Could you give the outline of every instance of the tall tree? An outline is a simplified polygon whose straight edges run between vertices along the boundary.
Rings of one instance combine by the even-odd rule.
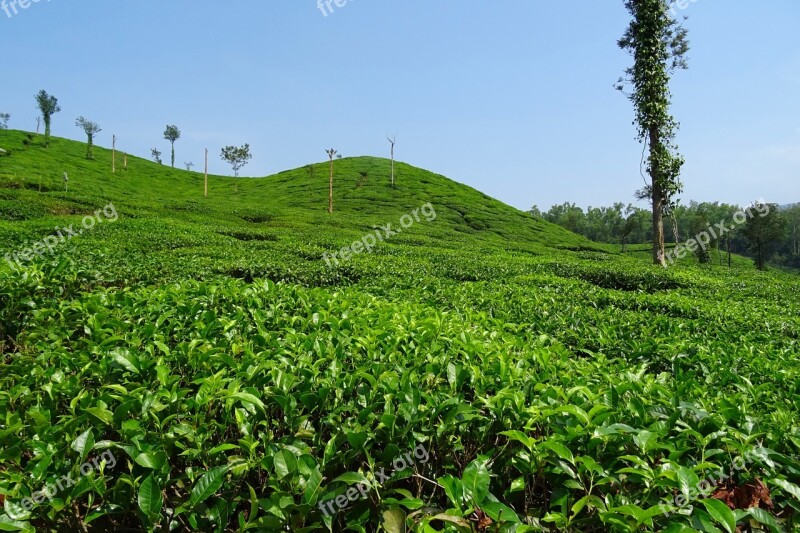
[[[48,94],[45,90],[42,90],[34,96],[45,125],[45,146],[49,147],[51,131],[51,125],[52,115],[61,111],[58,101],[56,97]]]
[[[4,130],[8,128],[8,122],[10,119],[11,115],[7,113],[0,113],[0,130]]]
[[[167,125],[164,134],[164,138],[171,143],[171,165],[174,169],[175,163],[175,151],[174,146],[175,142],[179,139],[181,135],[180,131],[177,126],[171,125]]]
[[[682,185],[679,178],[684,159],[678,154],[675,139],[678,124],[670,113],[671,97],[668,85],[675,70],[688,68],[686,56],[689,50],[687,32],[670,14],[670,7],[667,0],[625,0],[625,6],[633,18],[624,35],[618,42],[619,47],[631,54],[634,59],[634,65],[625,71],[627,77],[619,80],[616,88],[624,92],[627,85],[633,89],[628,96],[635,108],[639,140],[649,147],[647,170],[651,180],[641,192],[641,196],[650,198],[652,207],[653,229],[653,262],[665,266],[664,224],[663,220],[665,212],[670,210],[674,197],[682,191]]]
[[[87,147],[86,158],[91,160],[93,158],[93,148],[94,144],[93,142],[94,136],[102,130],[98,124],[87,119],[81,116],[76,119],[76,126],[82,129],[87,136]]]
[[[761,204],[756,206],[758,210],[758,215],[753,215],[748,218],[742,231],[750,246],[751,251],[754,255],[755,266],[760,270],[766,270],[766,263],[772,252],[770,248],[771,244],[784,238],[787,232],[787,221],[780,212],[777,204]]]
[[[334,165],[333,161],[338,152],[334,148],[330,148],[332,149],[326,150],[326,154],[329,156],[330,162],[329,192],[329,203],[328,212],[331,213],[333,212],[333,185],[334,169]]]
[[[241,147],[231,146],[223,147],[221,154],[221,158],[232,166],[236,177],[238,177],[238,171],[249,162],[252,157],[250,150],[249,144],[245,144]]]

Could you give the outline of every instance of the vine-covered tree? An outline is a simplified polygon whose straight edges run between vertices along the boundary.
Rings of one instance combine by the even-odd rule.
[[[181,135],[180,131],[177,126],[171,125],[167,125],[164,132],[164,138],[171,143],[171,167],[174,168],[175,164],[175,151],[174,146],[175,142],[179,139]]]
[[[163,164],[161,156],[162,156],[162,153],[157,148],[153,148],[151,151],[151,157],[154,161],[155,162],[159,164]]]
[[[241,147],[231,146],[223,147],[221,153],[221,158],[230,164],[235,174],[235,177],[238,177],[238,173],[241,168],[247,164],[252,157],[250,150],[249,144],[245,144]]]
[[[652,207],[653,229],[653,262],[665,266],[664,216],[674,205],[674,197],[682,191],[682,184],[679,178],[684,159],[678,154],[675,139],[678,124],[670,113],[671,98],[669,83],[674,72],[679,69],[686,69],[689,46],[686,30],[670,14],[670,7],[667,0],[625,0],[625,6],[633,18],[624,35],[618,42],[619,47],[631,54],[634,59],[634,65],[626,70],[626,78],[620,78],[616,88],[624,93],[626,86],[632,89],[628,97],[634,105],[638,130],[638,139],[650,148],[646,167],[651,180],[640,193],[641,197],[649,197]]]
[[[45,125],[45,146],[49,147],[51,131],[51,125],[52,115],[61,111],[58,101],[56,97],[48,94],[45,90],[42,90],[34,96]]]
[[[82,129],[87,136],[87,147],[86,158],[91,160],[93,158],[93,148],[94,144],[93,142],[94,136],[102,130],[98,124],[89,120],[82,116],[81,116],[76,119],[76,126]]]

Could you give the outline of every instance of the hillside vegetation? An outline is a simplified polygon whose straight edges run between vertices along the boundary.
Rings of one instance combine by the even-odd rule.
[[[396,188],[389,187],[389,160],[364,156],[335,161],[335,212],[327,214],[327,162],[256,179],[210,176],[210,197],[203,198],[203,176],[128,156],[128,168],[111,175],[110,151],[97,147],[94,161],[86,161],[84,144],[53,138],[49,150],[24,131],[0,131],[0,199],[0,357],[0,489],[2,530],[343,531],[734,531],[738,527],[795,530],[800,502],[800,313],[800,286],[795,275],[757,272],[744,260],[740,269],[685,264],[664,270],[530,216],[439,175],[398,163]],[[400,232],[337,264],[325,257],[389,225]],[[20,258],[39,241],[44,253]]]

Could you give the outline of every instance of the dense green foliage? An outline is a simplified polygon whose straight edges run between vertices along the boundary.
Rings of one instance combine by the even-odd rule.
[[[48,151],[21,131],[0,132],[0,146],[13,152],[0,161],[0,254],[16,254],[71,224],[86,231],[20,267],[0,266],[0,494],[3,498],[2,530],[98,530],[167,527],[182,531],[404,531],[472,531],[480,518],[494,523],[488,531],[732,531],[736,523],[793,530],[800,505],[800,365],[798,351],[800,286],[792,275],[756,272],[746,264],[724,269],[687,265],[665,270],[590,241],[435,174],[397,162],[394,190],[389,160],[365,157],[336,160],[335,213],[328,215],[328,162],[260,179],[211,178],[209,199],[203,199],[203,176],[129,157],[128,171],[110,175],[110,151],[97,147],[94,162],[84,159],[81,144],[54,138]],[[737,486],[758,477],[770,488],[774,509],[733,510],[697,495],[694,485],[710,476],[730,475]],[[421,219],[366,252],[328,268],[323,257],[392,222],[431,202],[436,220]],[[26,511],[21,503],[67,477],[74,481]],[[330,514],[325,506],[338,497],[347,504]],[[59,177],[69,171],[70,193],[64,193]],[[82,224],[92,215],[100,221],[89,231]],[[674,498],[684,495],[689,504],[679,511]]]
[[[753,257],[757,267],[758,232],[748,232],[746,224],[736,224],[733,219],[737,213],[747,211],[748,206],[740,206],[714,202],[691,202],[687,205],[679,204],[671,209],[665,229],[666,240],[674,245],[722,224],[729,228],[725,234],[712,238],[706,250],[698,250],[695,255],[699,262],[714,263],[714,255],[728,252]],[[535,205],[529,212],[534,216],[554,223],[597,242],[620,244],[623,251],[628,249],[628,244],[643,244],[651,241],[652,223],[650,212],[629,204],[617,203],[609,207],[590,207],[585,211],[574,203],[566,202],[552,207],[544,213]],[[765,260],[772,260],[773,264],[800,269],[800,236],[797,231],[800,226],[800,204],[782,206],[778,209],[771,209],[769,221],[762,221],[759,216],[748,217],[747,221],[753,220],[749,226],[773,227],[762,251]]]

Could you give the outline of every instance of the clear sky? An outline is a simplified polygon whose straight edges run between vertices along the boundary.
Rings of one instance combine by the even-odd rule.
[[[73,121],[81,114],[103,126],[98,143],[108,147],[115,132],[119,148],[146,158],[156,146],[167,156],[170,144],[161,137],[166,124],[177,124],[183,135],[176,145],[178,165],[190,160],[200,167],[204,148],[209,148],[212,173],[230,172],[219,156],[221,145],[250,143],[255,158],[242,174],[258,177],[325,159],[324,148],[335,147],[346,156],[365,155],[388,156],[387,133],[397,134],[397,159],[445,175],[522,209],[570,201],[586,207],[633,201],[633,192],[643,184],[638,170],[642,147],[636,142],[631,104],[611,87],[632,60],[615,45],[629,21],[621,0],[350,0],[324,15],[314,0],[43,0],[0,14],[0,112],[12,113],[10,128],[35,130],[35,93],[42,88],[58,97],[63,111],[54,117],[53,135],[83,140]],[[678,142],[686,158],[684,199],[746,203],[760,198],[781,203],[800,202],[800,0],[687,0],[678,15],[687,15],[691,41],[690,70],[679,72],[673,84],[675,116],[682,124]]]

